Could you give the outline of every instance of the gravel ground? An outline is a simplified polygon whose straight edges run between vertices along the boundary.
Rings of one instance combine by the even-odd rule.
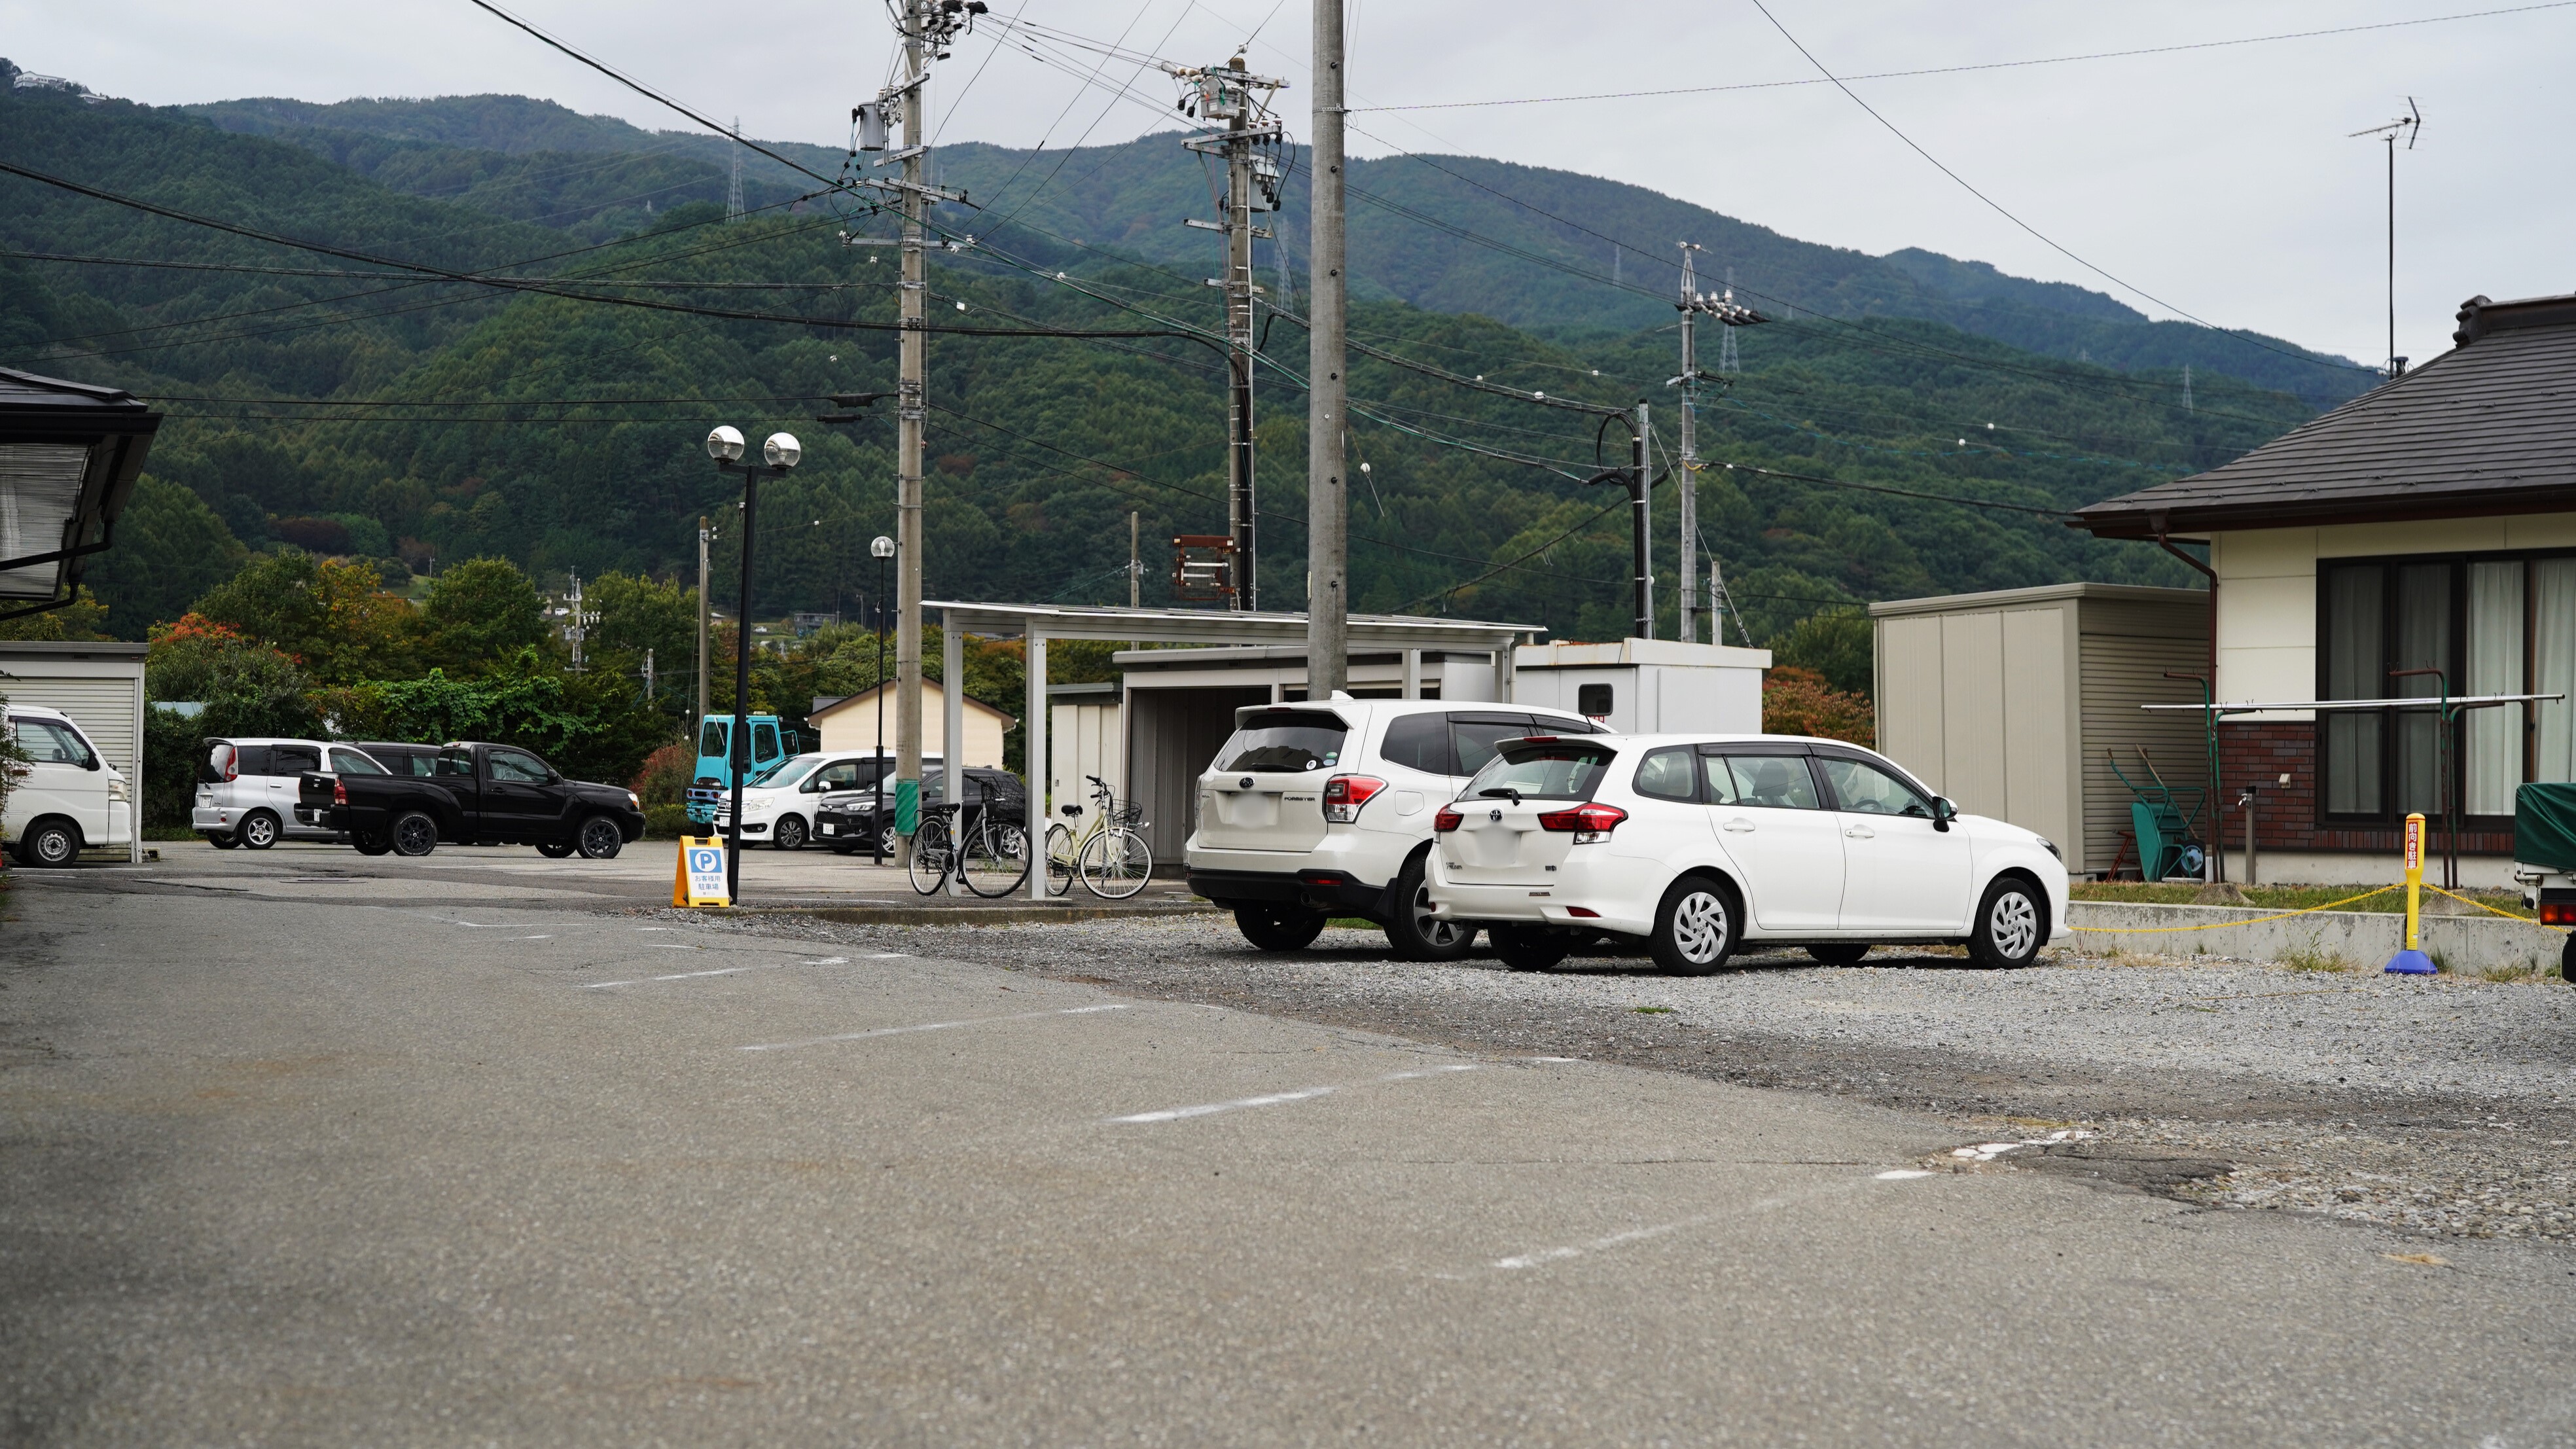
[[[2061,949],[2026,971],[1969,970],[1960,953],[1908,948],[1855,968],[1821,968],[1796,951],[1754,954],[1715,978],[1665,978],[1641,956],[1585,955],[1549,973],[1512,973],[1485,955],[1442,965],[1392,960],[1379,932],[1329,929],[1309,952],[1271,957],[1250,950],[1225,916],[1008,927],[880,927],[768,916],[698,925],[956,957],[1164,998],[1216,1003],[1485,1050],[1566,1054],[1786,1090],[1823,1091],[1944,1116],[1958,1125],[1965,1154],[1926,1161],[1933,1170],[2057,1170],[2215,1205],[2314,1212],[2432,1233],[2576,1241],[2576,993],[2557,981],[2501,982],[2314,972],[2219,958],[2100,957]]]

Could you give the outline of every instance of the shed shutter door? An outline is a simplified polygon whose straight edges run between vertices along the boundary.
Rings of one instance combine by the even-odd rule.
[[[137,778],[134,729],[137,683],[129,679],[45,676],[19,673],[0,680],[0,688],[11,704],[40,706],[59,710],[70,716],[110,764],[132,780]]]

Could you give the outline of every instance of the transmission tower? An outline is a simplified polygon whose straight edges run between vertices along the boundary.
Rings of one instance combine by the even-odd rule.
[[[731,168],[727,204],[727,222],[739,221],[745,212],[741,148],[739,138],[739,119],[737,115],[734,122],[731,151]]]
[[[1241,54],[1222,66],[1174,71],[1186,88],[1180,107],[1206,125],[1224,121],[1224,131],[1190,137],[1182,143],[1191,151],[1223,157],[1226,165],[1221,222],[1185,220],[1185,226],[1221,232],[1225,239],[1225,274],[1208,282],[1225,293],[1229,353],[1229,604],[1236,610],[1258,609],[1253,376],[1256,298],[1265,292],[1254,281],[1253,241],[1276,238],[1272,229],[1255,225],[1254,214],[1279,210],[1283,129],[1268,102],[1286,82],[1248,74]]]
[[[1696,642],[1696,608],[1695,565],[1698,549],[1698,525],[1696,515],[1696,476],[1700,468],[1696,446],[1695,423],[1701,376],[1696,363],[1694,323],[1703,314],[1725,324],[1720,375],[1731,375],[1734,349],[1734,327],[1765,321],[1756,313],[1732,303],[1731,282],[1722,298],[1712,298],[1696,291],[1695,256],[1701,249],[1696,243],[1678,242],[1682,254],[1680,292],[1681,372],[1666,384],[1681,389],[1679,516],[1677,526],[1679,544],[1678,637],[1682,643]],[[1712,601],[1712,643],[1722,642],[1717,636],[1722,626]]]

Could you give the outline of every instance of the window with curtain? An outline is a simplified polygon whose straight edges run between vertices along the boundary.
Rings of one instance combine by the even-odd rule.
[[[2338,562],[2323,571],[2319,633],[2321,697],[2331,699],[2432,699],[2446,690],[2451,697],[2554,692],[2576,697],[2576,556],[2491,557]],[[2515,791],[2524,781],[2576,781],[2576,699],[2527,706],[2511,705],[2465,711],[2451,741],[2458,757],[2446,759],[2438,714],[2432,709],[2320,715],[2325,815],[2347,823],[2393,823],[2411,810],[2435,816],[2444,804],[2444,772],[2463,816],[2498,818],[2511,815]],[[2441,669],[2444,674],[2394,677],[2396,670]]]

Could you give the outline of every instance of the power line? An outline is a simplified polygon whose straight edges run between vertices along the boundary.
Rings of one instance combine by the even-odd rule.
[[[1935,76],[2188,52],[2326,37],[2554,10],[2576,5],[2576,0],[2552,0],[2546,3],[2449,15],[2223,40],[1988,63],[1859,74],[1844,78],[1855,81]],[[1353,112],[1403,112],[1632,99],[1805,87],[1826,83],[1828,77],[1605,93],[1587,93],[1551,96],[1352,107]]]

